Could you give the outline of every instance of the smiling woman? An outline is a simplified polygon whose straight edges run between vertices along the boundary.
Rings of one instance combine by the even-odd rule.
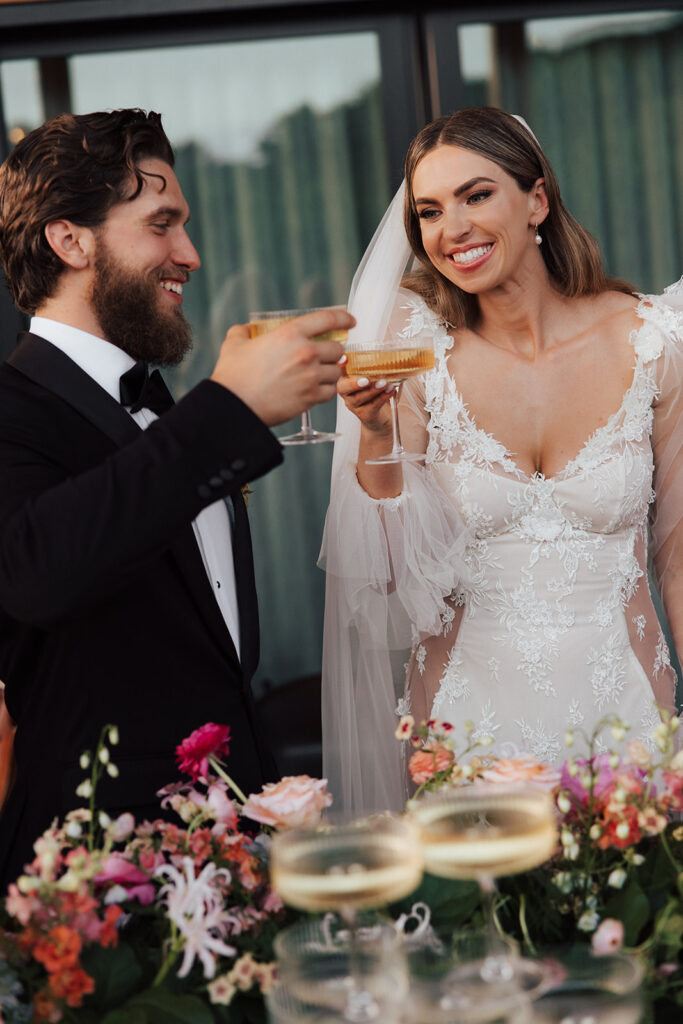
[[[323,706],[325,730],[324,769],[336,797],[356,810],[385,801],[399,808],[405,798],[405,780],[394,738],[396,713],[466,724],[469,741],[492,742],[494,753],[561,762],[565,731],[575,727],[589,734],[605,714],[625,720],[643,743],[651,745],[659,707],[673,711],[676,678],[647,585],[648,560],[654,563],[675,641],[683,646],[683,615],[680,590],[683,409],[683,286],[639,300],[627,284],[606,278],[596,243],[564,207],[552,169],[528,128],[494,108],[471,108],[438,120],[418,134],[406,158],[405,198],[396,197],[360,268],[349,305],[363,330],[361,309],[353,298],[369,291],[379,308],[387,301],[386,329],[407,339],[428,330],[434,337],[436,368],[406,385],[399,406],[405,448],[423,456],[424,466],[376,463],[388,451],[391,436],[385,389],[348,376],[340,381],[342,450],[337,454],[322,558],[328,573]],[[412,252],[419,264],[396,293],[387,278]],[[391,236],[391,261],[375,259]],[[400,219],[403,212],[405,233],[401,251]]]

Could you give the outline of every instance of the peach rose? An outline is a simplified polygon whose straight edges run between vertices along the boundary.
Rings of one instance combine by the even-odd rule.
[[[539,762],[529,755],[521,754],[516,757],[496,760],[491,766],[482,772],[482,777],[486,782],[497,783],[519,783],[523,782],[544,790],[550,791],[556,788],[560,782],[560,773],[550,765]]]
[[[622,947],[624,936],[624,927],[621,921],[610,918],[606,918],[601,923],[595,932],[591,941],[592,949],[596,955],[606,955],[614,952]]]
[[[408,766],[412,780],[419,786],[431,779],[438,772],[446,770],[454,764],[455,760],[453,752],[443,747],[437,747],[423,749],[415,752],[411,757]]]
[[[277,783],[266,784],[260,794],[251,794],[242,809],[244,815],[263,824],[278,828],[316,825],[320,819],[322,811],[332,803],[332,795],[326,792],[327,779],[315,779],[305,775],[284,777]]]

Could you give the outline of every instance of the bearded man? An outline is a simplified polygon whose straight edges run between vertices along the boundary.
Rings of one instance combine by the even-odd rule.
[[[33,315],[30,328],[0,371],[0,677],[5,683],[5,707],[16,724],[16,778],[0,826],[0,880],[9,883],[32,857],[32,843],[53,820],[82,803],[74,792],[85,775],[79,766],[80,752],[93,749],[104,724],[118,725],[117,779],[105,777],[97,802],[111,813],[129,808],[138,818],[159,816],[158,789],[175,777],[174,748],[190,731],[211,720],[231,728],[230,772],[243,790],[252,791],[274,777],[275,767],[261,735],[249,685],[258,657],[257,609],[249,534],[241,488],[282,461],[282,449],[269,428],[334,395],[342,346],[310,340],[314,335],[354,323],[343,310],[313,313],[262,339],[250,340],[244,324],[226,334],[214,371],[174,406],[157,370],[150,377],[147,364],[174,365],[186,354],[192,337],[182,313],[183,290],[200,261],[185,229],[190,213],[173,170],[174,156],[158,114],[122,110],[54,118],[21,141],[0,170],[0,252],[7,281],[18,308]]]

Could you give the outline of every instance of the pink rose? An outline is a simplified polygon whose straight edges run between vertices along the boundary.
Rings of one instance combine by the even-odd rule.
[[[155,891],[148,874],[122,855],[114,852],[106,858],[94,880],[98,884],[111,883],[122,887],[126,890],[128,899],[136,899],[143,905],[149,905],[154,899]]]
[[[212,723],[207,723],[194,731],[176,747],[176,756],[181,771],[189,774],[194,782],[207,777],[209,766],[209,757],[213,756],[217,758],[228,756],[229,748],[230,730],[229,726]]]
[[[606,918],[601,923],[595,932],[592,937],[591,943],[593,951],[596,955],[606,955],[614,952],[620,949],[623,944],[624,934],[624,927],[621,921],[610,918]]]
[[[327,779],[314,779],[306,775],[284,777],[280,782],[267,784],[263,788],[260,794],[250,795],[242,810],[244,815],[263,824],[277,828],[315,825],[319,821],[323,809],[332,804],[332,796],[326,792]]]
[[[486,782],[497,783],[525,783],[537,788],[550,792],[560,784],[560,773],[554,767],[538,761],[531,756],[523,753],[513,758],[501,759],[494,761],[491,767],[486,769],[482,773],[482,777]]]

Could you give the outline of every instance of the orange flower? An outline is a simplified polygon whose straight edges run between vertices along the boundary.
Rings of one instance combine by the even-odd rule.
[[[80,936],[66,925],[58,925],[50,930],[47,937],[42,938],[37,942],[33,951],[33,957],[44,966],[49,973],[72,967],[77,963],[82,945],[82,940]]]
[[[99,942],[103,947],[116,946],[118,942],[118,932],[116,928],[116,923],[122,912],[121,907],[116,905],[111,905],[107,907],[99,936]]]
[[[64,999],[69,1006],[76,1007],[81,1005],[84,995],[91,994],[95,988],[94,979],[90,976],[80,967],[68,968],[50,975],[48,990],[58,999]]]
[[[431,779],[436,773],[444,771],[454,765],[455,759],[453,752],[443,747],[435,746],[418,751],[411,756],[409,763],[410,776],[417,785],[421,785]]]
[[[45,989],[42,989],[33,995],[34,1018],[35,1023],[44,1021],[52,1024],[62,1019],[62,1013],[55,1005],[54,1000],[50,997]]]

